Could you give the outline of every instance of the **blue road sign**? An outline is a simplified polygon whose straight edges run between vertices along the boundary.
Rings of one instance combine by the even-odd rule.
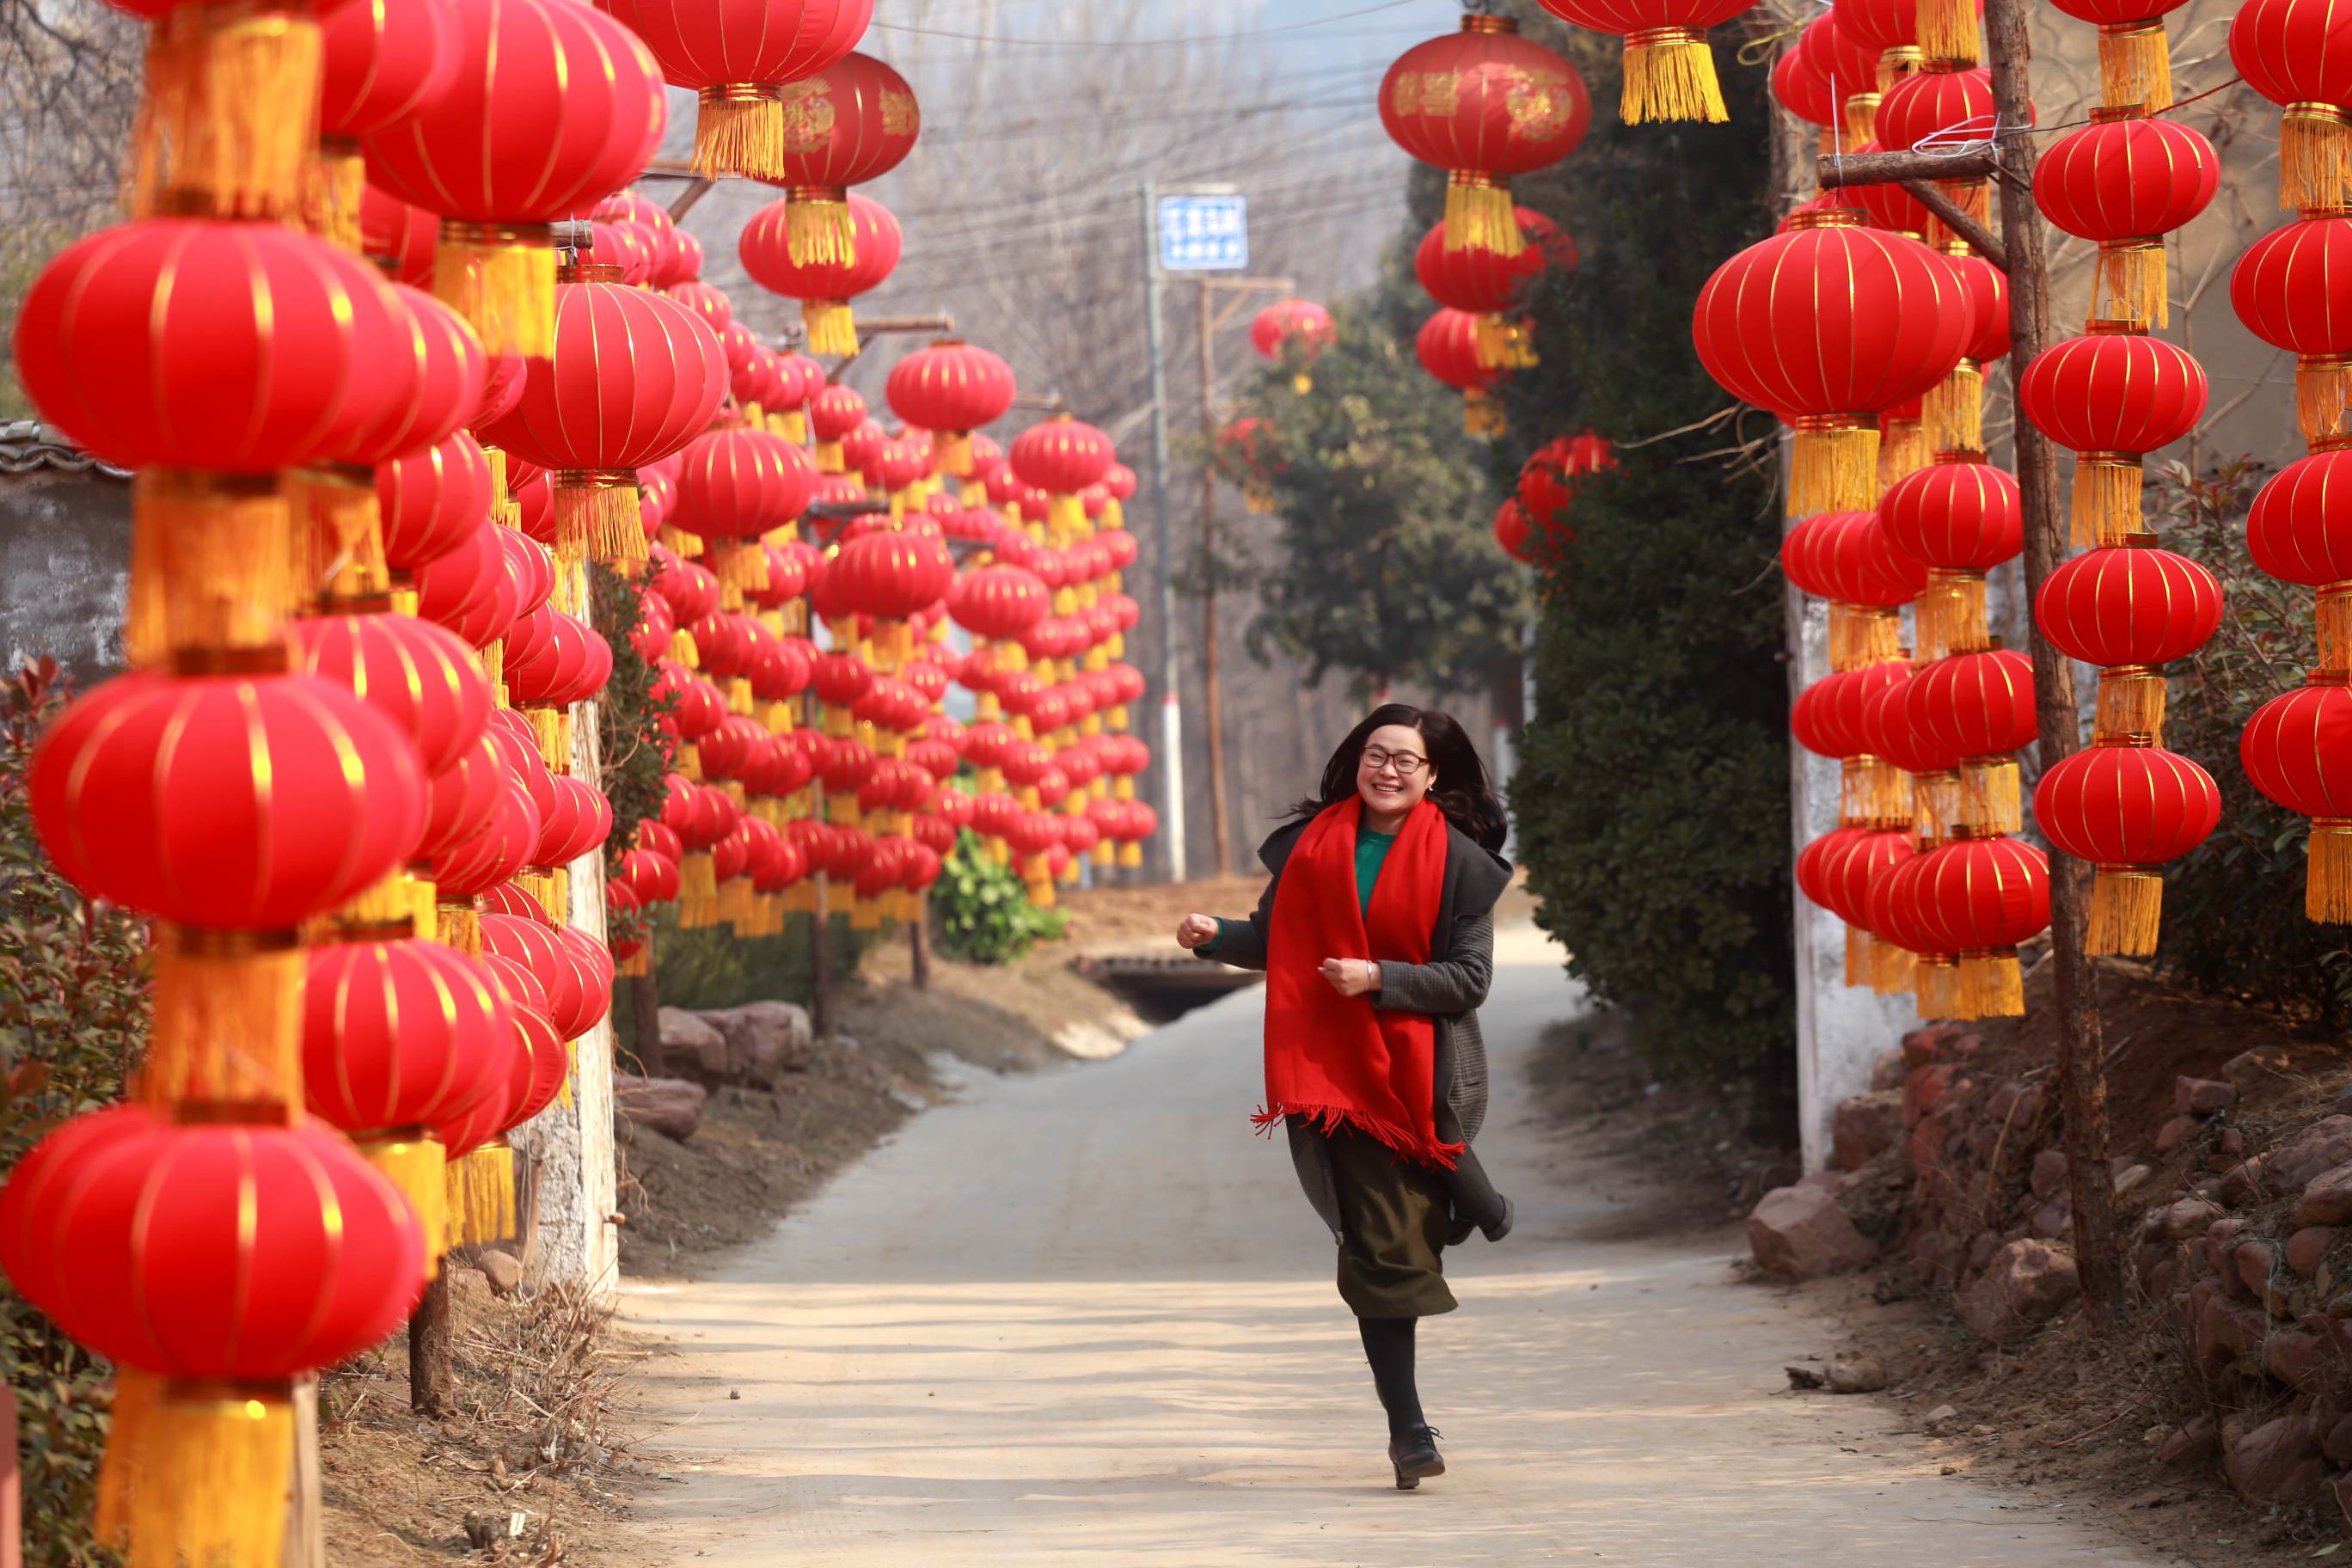
[[[1245,196],[1241,195],[1178,195],[1160,198],[1157,208],[1160,268],[1166,271],[1245,270],[1249,263]]]

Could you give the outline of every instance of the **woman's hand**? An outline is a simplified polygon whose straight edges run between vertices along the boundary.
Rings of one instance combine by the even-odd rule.
[[[1215,938],[1219,930],[1218,922],[1214,918],[1200,913],[1190,913],[1181,918],[1176,931],[1176,939],[1179,944],[1189,952],[1196,949]]]
[[[1381,986],[1380,965],[1372,961],[1330,958],[1324,960],[1318,971],[1335,991],[1344,996],[1357,996],[1379,990]]]

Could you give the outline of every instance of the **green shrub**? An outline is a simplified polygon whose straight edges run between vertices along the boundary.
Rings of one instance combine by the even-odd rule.
[[[144,927],[118,910],[91,905],[49,865],[34,835],[24,773],[38,731],[58,704],[55,665],[46,658],[7,685],[0,726],[0,879],[5,879],[6,908],[0,919],[0,1174],[50,1130],[71,1116],[117,1100],[145,1032],[148,1004],[143,973]],[[0,1356],[18,1407],[26,1563],[34,1568],[94,1568],[115,1560],[88,1534],[111,1395],[111,1367],[75,1344],[12,1289],[0,1289]]]
[[[670,762],[658,724],[674,705],[674,699],[654,696],[656,670],[638,655],[628,637],[638,618],[637,584],[605,567],[591,563],[591,622],[614,650],[614,672],[598,700],[600,778],[597,782],[612,805],[614,823],[605,848],[614,862],[630,847],[638,820],[660,815]]]
[[[2316,663],[2313,589],[2271,578],[2254,566],[2245,549],[2245,518],[2263,470],[2242,459],[2197,478],[2177,464],[2150,477],[2159,534],[2167,547],[2200,561],[2221,580],[2225,608],[2221,628],[2202,649],[2172,666],[2165,745],[2206,767],[2219,785],[2224,804],[2220,826],[2204,845],[2168,868],[2159,966],[2179,980],[2207,993],[2259,999],[2336,1032],[2352,1024],[2352,949],[2345,928],[2315,924],[2304,916],[2308,819],[2275,805],[2252,789],[2239,762],[2239,737],[2248,719],[2263,702],[2303,683],[2304,671]]]
[[[941,951],[952,957],[975,963],[1002,964],[1019,959],[1037,940],[1058,940],[1066,930],[1067,915],[1060,910],[1040,910],[1030,903],[1020,878],[985,853],[979,837],[966,830],[947,858],[941,878],[930,896]]]

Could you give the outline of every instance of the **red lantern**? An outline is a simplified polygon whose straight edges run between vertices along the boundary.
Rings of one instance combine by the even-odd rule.
[[[2104,668],[2099,732],[2150,738],[2161,721],[2163,682],[2153,668],[2184,657],[2207,642],[2220,624],[2223,603],[2220,584],[2201,563],[2168,551],[2145,546],[2096,550],[2066,561],[2047,578],[2034,602],[2035,623],[2049,640],[2070,657]],[[2127,712],[2111,707],[2108,679],[2119,670],[2148,688],[2147,701]]]
[[[1423,289],[1443,306],[1477,315],[1500,315],[1515,311],[1528,283],[1552,267],[1573,270],[1579,259],[1576,245],[1567,232],[1538,213],[1523,207],[1514,210],[1527,244],[1517,255],[1504,257],[1491,251],[1446,248],[1444,224],[1434,226],[1424,237],[1415,255],[1415,273]]]
[[[481,431],[484,437],[552,472],[559,555],[573,561],[584,555],[630,570],[646,560],[635,469],[676,454],[709,425],[729,392],[724,358],[715,336],[689,308],[656,292],[592,277],[557,287],[551,357],[531,362],[524,393],[513,414]]]
[[[1918,669],[1906,695],[1906,715],[1913,729],[1929,744],[1962,758],[1963,789],[1959,822],[1984,832],[2009,832],[2021,825],[2021,784],[2013,753],[2037,740],[2038,732],[2031,658],[2014,649],[1955,654]]]
[[[359,252],[396,280],[424,289],[435,287],[435,258],[439,216],[386,195],[371,183],[362,188],[359,210]]]
[[[943,434],[947,441],[940,461],[940,472],[961,479],[971,475],[971,432],[1005,416],[1017,391],[1012,368],[996,354],[958,340],[945,338],[900,360],[890,371],[886,388],[891,408],[908,424]]]
[[[763,592],[767,585],[767,556],[757,538],[794,522],[810,503],[817,481],[816,468],[799,448],[763,430],[719,429],[696,437],[686,448],[677,480],[678,496],[669,519],[671,526],[701,537],[713,548],[719,583],[747,592]]]
[[[2151,745],[2095,745],[2068,756],[2043,774],[2034,795],[2036,823],[2056,848],[2096,867],[2085,951],[2092,954],[2150,955],[2157,949],[2163,889],[2160,865],[2188,853],[2207,838],[2220,821],[2221,795],[2211,777],[2191,760]]]
[[[1496,330],[1515,339],[1523,329],[1507,323],[1497,326],[1462,311],[1446,309],[1434,313],[1416,335],[1416,355],[1424,370],[1440,382],[1464,395],[1465,432],[1475,437],[1492,437],[1508,433],[1497,390],[1504,372],[1486,362],[1496,356],[1490,347],[1481,347]],[[1506,349],[1499,357],[1507,362],[1514,358],[1514,351]],[[1242,420],[1231,428],[1236,431],[1250,422]]]
[[[658,58],[669,84],[697,90],[700,103],[692,163],[697,173],[712,178],[734,174],[774,180],[786,177],[788,146],[809,127],[793,86],[840,64],[863,37],[872,17],[873,0],[729,0],[721,5],[685,5],[671,0],[599,0],[599,7],[626,24]]]
[[[1877,879],[1915,857],[1916,851],[1908,828],[1863,831],[1843,841],[1823,858],[1819,874],[1829,908],[1847,925],[1845,983],[1850,985],[1872,984],[1887,962],[1878,954],[1876,939],[1870,923],[1869,891]]]
[[[1703,288],[1695,314],[1694,339],[1707,372],[1731,394],[1792,419],[1797,430],[1789,498],[1789,515],[1868,509],[1877,502],[1877,414],[1920,397],[1957,365],[1974,323],[1947,260],[1915,240],[1861,227],[1851,212],[1827,211],[1810,225],[1753,245],[1720,268]]]
[[[1967,1017],[2018,1016],[2024,1011],[2021,973],[2015,948],[2047,928],[2051,913],[2047,857],[2028,844],[2008,837],[1964,838],[1930,853],[1917,875],[1916,895],[1929,928],[1941,933],[1940,948],[1959,954],[1958,993],[1962,1014]]]
[[[1449,247],[1517,254],[1524,243],[1509,197],[1509,178],[1549,167],[1574,150],[1589,128],[1591,103],[1576,69],[1558,55],[1518,36],[1516,18],[1474,14],[1463,18],[1461,32],[1418,45],[1391,64],[1381,83],[1379,112],[1391,138],[1417,160],[1449,171],[1446,225]]]
[[[462,640],[442,627],[411,616],[387,614],[318,617],[294,622],[290,627],[304,669],[353,690],[367,704],[394,721],[412,743],[425,774],[437,774],[457,764],[482,736],[491,705],[489,690]]]
[[[462,431],[432,447],[378,466],[375,472],[384,558],[391,571],[404,575],[461,546],[488,515],[494,496],[489,461],[474,437]]]
[[[2307,918],[2323,923],[2352,923],[2352,691],[2343,670],[2319,671],[2307,685],[2273,700],[2257,711],[2241,734],[2240,756],[2251,784],[2266,797],[2290,810],[2313,818],[2308,847]]]
[[[544,357],[554,352],[554,255],[547,226],[571,216],[634,177],[659,145],[666,121],[659,67],[635,33],[593,9],[564,0],[502,0],[499,5],[456,7],[463,46],[455,83],[439,103],[366,140],[370,175],[393,194],[445,216],[435,274],[441,295],[474,325],[489,351]]]
[[[897,268],[904,242],[898,223],[881,205],[854,192],[847,196],[848,223],[855,235],[852,255],[841,258],[797,259],[791,231],[804,208],[782,200],[761,210],[745,226],[739,243],[739,255],[747,273],[765,289],[802,302],[809,353],[846,357],[857,353],[858,346],[850,301],[883,283]],[[818,439],[827,440],[821,425]]]
[[[499,883],[508,881],[530,864],[536,852],[542,820],[525,783],[510,777],[499,794],[489,815],[476,825],[473,832],[431,861],[436,894],[444,902],[470,900]]]
[[[1825,153],[1834,153],[1841,146],[1833,129],[1841,125],[1841,101],[1826,76],[1817,69],[1804,47],[1804,39],[1815,26],[1827,25],[1830,19],[1826,13],[1808,23],[1796,44],[1783,50],[1774,64],[1769,83],[1775,101],[1799,121],[1821,128],[1821,151]]]
[[[440,0],[382,0],[367,6],[331,6],[320,15],[320,50],[318,171],[305,195],[305,225],[351,251],[362,248],[362,211],[366,172],[355,141],[440,101],[453,85],[459,57],[454,7]]]
[[[408,1196],[425,1223],[428,1254],[444,1247],[445,1153],[427,1131],[469,1112],[502,1084],[511,1025],[503,998],[476,962],[437,942],[402,941],[331,943],[309,949],[302,1041],[304,1091],[310,1110],[354,1139],[369,1160]]]
[[[1254,348],[1265,359],[1277,362],[1295,353],[1300,362],[1293,381],[1294,391],[1302,395],[1312,390],[1311,366],[1324,350],[1337,341],[1337,328],[1329,311],[1317,302],[1297,299],[1282,300],[1260,311],[1252,322],[1251,336]]]
[[[2352,0],[2246,0],[2232,17],[2228,42],[2231,66],[2257,93],[2284,108],[2280,134],[2280,207],[2288,210],[2345,207],[2352,198]]]
[[[414,749],[394,722],[361,700],[350,688],[310,675],[176,678],[135,671],[101,685],[64,711],[43,738],[31,766],[30,793],[36,824],[57,868],[85,891],[183,925],[236,931],[287,931],[348,900],[406,860],[425,827],[425,789]]]
[[[1832,668],[1849,670],[1901,658],[1900,606],[1916,599],[1927,582],[1927,568],[1895,544],[1875,511],[1821,513],[1801,521],[1785,536],[1780,557],[1790,580],[1805,593],[1832,601],[1830,640]]]
[[[2314,445],[2352,434],[2346,416],[2352,405],[2352,310],[2342,297],[2347,268],[2352,268],[2352,216],[2324,216],[2305,218],[2258,238],[2239,260],[2231,276],[2231,306],[2249,331],[2273,346],[2296,353],[2297,413],[2304,437]]]
[[[1534,559],[1530,548],[1531,529],[1516,498],[1506,500],[1498,509],[1495,518],[1494,530],[1498,546],[1512,559],[1525,564],[1534,564]]]
[[[912,89],[894,68],[864,54],[851,53],[822,75],[792,83],[782,89],[782,135],[772,172],[758,177],[787,188],[789,209],[782,251],[796,266],[853,265],[858,262],[867,237],[866,226],[854,216],[856,203],[847,187],[874,182],[896,168],[911,151],[920,131],[920,110]]]
[[[2078,453],[2073,500],[2073,542],[2078,545],[2111,546],[2146,531],[2142,510],[2142,456],[2187,437],[2206,410],[2209,384],[2201,366],[2186,351],[2128,322],[2094,322],[2091,333],[2055,344],[2035,358],[2018,379],[2019,411],[2052,440]]]
[[[2099,259],[2093,297],[2092,320],[2130,320],[2160,327],[2169,323],[2164,235],[2185,226],[2205,210],[2218,190],[2219,156],[2206,137],[2171,119],[2149,118],[2136,108],[2091,110],[2093,123],[2057,141],[2038,161],[2032,184],[2039,209],[2061,230],[2098,243]]]
[[[1991,644],[1986,616],[1985,574],[2022,552],[2022,520],[2019,487],[2013,476],[1983,463],[1980,451],[1953,450],[1938,453],[1933,464],[1894,481],[1880,503],[1879,515],[1895,547],[1928,566],[1928,580],[1917,601],[1915,617],[1917,658],[1930,663],[1950,653],[1982,650]]]
[[[1805,26],[1798,47],[1812,71],[1826,82],[1838,109],[1847,146],[1857,146],[1875,137],[1874,118],[1881,100],[1878,47],[1859,38],[1838,23],[1843,19],[1833,14],[1820,16]]]
[[[2352,594],[2341,586],[2352,581],[2352,514],[2345,510],[2352,492],[2352,447],[2337,445],[2315,452],[2286,468],[2266,483],[2254,500],[2245,533],[2249,552],[2261,569],[2270,575],[2319,589],[2316,610],[2320,668],[2332,670],[2352,668]]]

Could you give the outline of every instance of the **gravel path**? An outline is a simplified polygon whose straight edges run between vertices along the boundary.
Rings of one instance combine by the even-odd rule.
[[[1409,1495],[1392,1490],[1370,1376],[1331,1281],[1331,1252],[1277,1145],[1251,1138],[1245,1116],[1260,1099],[1258,992],[1194,1013],[1110,1062],[971,1083],[962,1100],[924,1115],[706,1283],[627,1286],[624,1311],[683,1348],[649,1367],[680,1482],[646,1503],[645,1563],[713,1568],[1097,1565],[1640,1563],[2154,1568],[2051,1507],[1946,1477],[1874,1402],[1787,1394],[1780,1368],[1823,1338],[1787,1293],[1731,1281],[1720,1242],[1582,1242],[1607,1208],[1594,1173],[1514,1105],[1513,1089],[1543,1027],[1580,1005],[1538,932],[1508,931],[1486,1022],[1498,1093],[1481,1153],[1519,1205],[1518,1231],[1499,1248],[1476,1241],[1448,1258],[1463,1310],[1423,1326],[1420,1380],[1453,1469]]]

